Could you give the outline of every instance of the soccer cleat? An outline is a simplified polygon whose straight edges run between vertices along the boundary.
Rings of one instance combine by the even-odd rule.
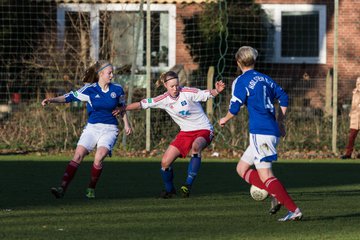
[[[91,188],[87,188],[86,191],[86,197],[89,199],[94,199],[95,197],[95,189]]]
[[[302,219],[303,215],[298,207],[294,212],[289,211],[283,218],[278,219],[278,221],[284,222],[287,221],[297,221]]]
[[[179,189],[181,189],[181,193],[183,198],[188,198],[190,194],[190,192],[191,186],[189,185],[184,185]]]
[[[168,192],[165,190],[163,190],[160,194],[160,198],[167,199],[172,198],[176,196],[176,191],[174,188],[172,191]]]
[[[281,206],[281,205],[275,197],[272,197],[271,202],[271,208],[269,210],[270,215],[274,215],[275,214],[280,210]]]
[[[351,155],[344,155],[340,157],[342,158],[340,159],[351,159]]]
[[[64,189],[61,187],[53,187],[50,189],[52,194],[56,197],[54,198],[60,199],[58,198],[63,198],[64,196]]]

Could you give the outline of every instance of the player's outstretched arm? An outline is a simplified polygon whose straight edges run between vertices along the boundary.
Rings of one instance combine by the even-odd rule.
[[[225,89],[225,83],[220,80],[221,81],[217,81],[215,84],[215,89],[212,89],[211,91],[211,95],[215,97],[216,96],[220,93]]]
[[[126,111],[123,116],[123,119],[125,131],[126,135],[130,135],[132,133],[132,129],[130,124],[129,121],[128,117],[126,113]]]
[[[64,103],[66,102],[65,97],[66,96],[57,96],[59,97],[52,98],[48,98],[44,99],[41,103],[43,107],[44,106],[51,103]]]
[[[285,124],[285,116],[287,109],[287,107],[281,106],[280,109],[277,119],[277,121],[279,128],[281,136],[284,137],[286,135]]]
[[[236,115],[231,114],[233,113],[227,112],[226,116],[220,119],[219,122],[218,122],[221,127],[224,127],[227,122],[235,116]]]
[[[134,110],[138,110],[142,109],[140,102],[134,102],[136,103],[132,103],[126,106],[125,110],[128,111]]]
[[[126,116],[126,111],[137,110],[143,109],[141,107],[141,106],[140,102],[134,102],[136,103],[132,103],[128,105],[115,108],[112,112],[113,115],[116,116],[121,115],[123,118],[125,114]]]

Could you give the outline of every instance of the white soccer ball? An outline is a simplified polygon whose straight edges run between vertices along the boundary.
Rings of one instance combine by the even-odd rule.
[[[261,201],[265,200],[268,196],[268,192],[266,190],[262,189],[259,188],[253,185],[251,185],[250,192],[251,197],[255,200],[257,201]]]

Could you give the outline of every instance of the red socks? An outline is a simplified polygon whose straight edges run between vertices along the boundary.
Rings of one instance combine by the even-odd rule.
[[[102,165],[97,165],[93,164],[91,171],[91,178],[90,182],[88,186],[90,188],[95,189],[97,183],[100,177],[102,170]]]
[[[297,206],[289,195],[284,187],[278,179],[274,177],[271,177],[265,181],[265,184],[269,193],[273,196],[283,205],[290,211],[293,212],[297,209]]]
[[[251,168],[247,170],[242,177],[244,180],[250,184],[255,186],[261,189],[263,189],[267,190],[266,186],[265,185],[261,180],[258,174],[257,170],[251,169]]]
[[[61,186],[65,192],[67,188],[74,176],[79,166],[79,164],[74,161],[70,161],[66,168],[65,172],[62,178]],[[94,189],[101,174],[102,170],[102,165],[97,165],[93,164],[91,171],[91,179],[89,184],[88,187]]]
[[[278,179],[274,177],[272,177],[266,180],[265,183],[262,182],[258,174],[257,170],[252,169],[248,169],[244,174],[243,176],[242,176],[244,180],[250,184],[260,188],[266,190],[290,211],[294,212],[296,210],[297,206],[289,195],[284,187]]]
[[[69,184],[73,178],[79,166],[79,164],[74,161],[70,161],[66,168],[65,172],[62,179],[61,186],[62,187],[65,192]]]

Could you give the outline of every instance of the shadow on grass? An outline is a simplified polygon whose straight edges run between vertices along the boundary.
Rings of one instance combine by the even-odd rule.
[[[61,161],[22,161],[18,162],[12,161],[0,161],[0,209],[21,207],[46,205],[50,202],[59,201],[54,199],[49,190],[53,186],[58,186],[67,162]],[[160,162],[122,162],[105,162],[104,170],[96,190],[97,199],[122,199],[145,198],[155,198],[162,189],[162,183],[160,175]],[[305,194],[316,194],[320,196],[328,193],[325,187],[360,184],[359,174],[360,170],[360,164],[322,163],[279,163],[274,166],[275,174],[291,192],[299,193],[296,188],[307,188],[324,187],[324,191],[320,190],[309,191]],[[192,195],[196,196],[216,194],[228,194],[236,192],[240,194],[248,194],[249,187],[236,173],[236,162],[204,162],[193,188]],[[91,162],[84,162],[80,167],[68,190],[65,198],[60,200],[64,204],[74,201],[84,201],[84,193],[90,177]],[[175,185],[178,189],[186,178],[187,162],[176,162],[174,166],[175,176]],[[329,194],[347,194],[360,195],[359,191],[349,191],[339,192],[335,191]]]
[[[328,216],[324,216],[308,217],[303,219],[303,221],[318,221],[329,220],[331,221],[339,219],[347,219],[360,218],[360,214],[358,211],[357,213],[347,214],[338,215]]]

